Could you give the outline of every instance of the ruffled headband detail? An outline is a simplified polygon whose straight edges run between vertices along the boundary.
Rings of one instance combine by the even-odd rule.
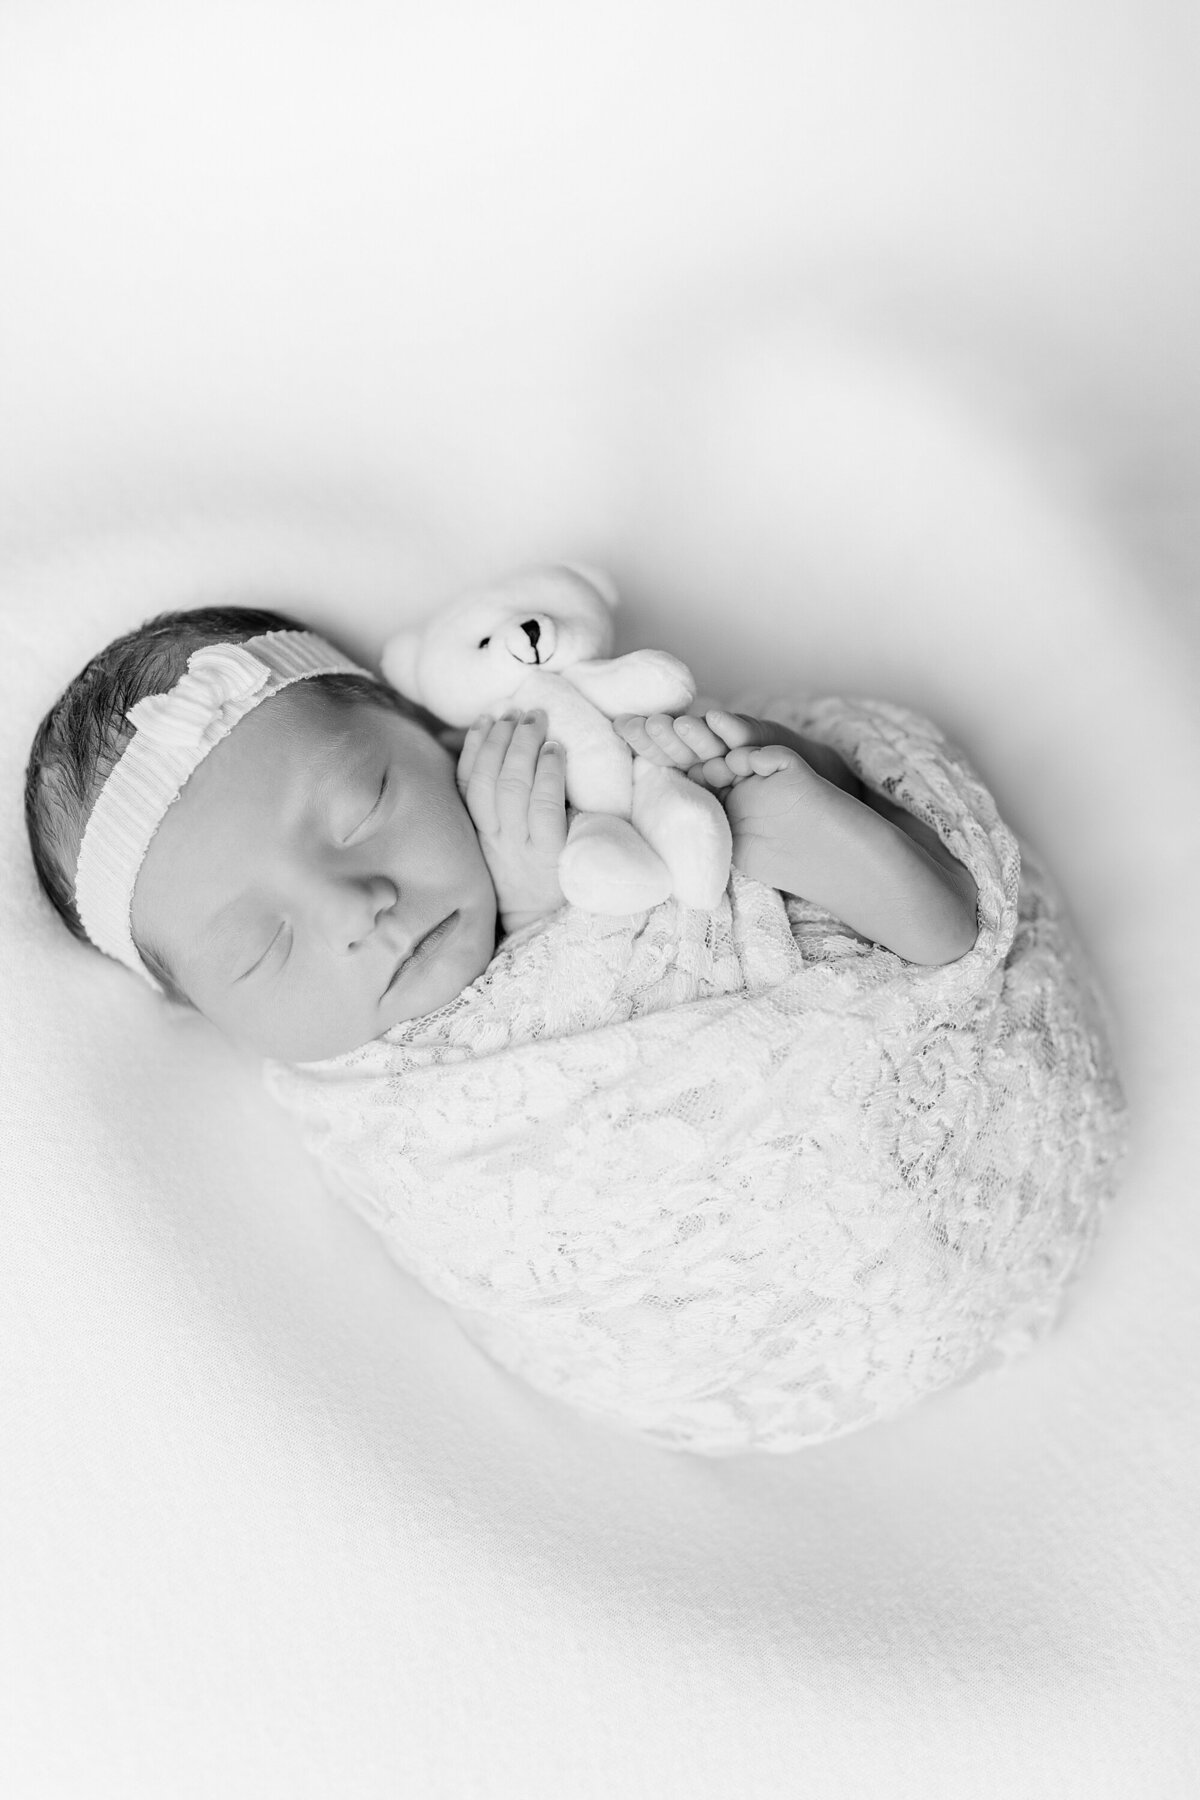
[[[234,721],[234,704],[258,692],[270,678],[270,668],[240,645],[224,644],[200,648],[190,655],[185,673],[170,692],[143,698],[125,715],[138,729],[162,746],[198,748],[210,733],[217,742]]]

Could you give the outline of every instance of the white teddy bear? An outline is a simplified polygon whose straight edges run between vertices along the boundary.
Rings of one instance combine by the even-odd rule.
[[[559,882],[567,902],[587,911],[620,914],[647,910],[673,895],[685,906],[710,910],[717,906],[729,880],[733,837],[720,799],[675,769],[661,768],[634,754],[610,722],[621,713],[686,712],[696,695],[696,685],[686,664],[660,650],[639,650],[613,658],[615,589],[606,576],[588,569],[562,565],[535,568],[447,602],[419,627],[399,631],[385,644],[381,658],[384,677],[400,692],[452,726],[468,726],[484,712],[497,716],[510,707],[545,710],[548,735],[564,746],[567,801],[576,810],[559,863]]]

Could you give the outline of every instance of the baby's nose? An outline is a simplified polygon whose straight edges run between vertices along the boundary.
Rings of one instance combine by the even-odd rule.
[[[398,891],[394,883],[386,877],[354,878],[347,879],[334,877],[322,886],[318,900],[318,925],[334,949],[349,949],[373,934],[381,916],[395,905],[398,899]]]

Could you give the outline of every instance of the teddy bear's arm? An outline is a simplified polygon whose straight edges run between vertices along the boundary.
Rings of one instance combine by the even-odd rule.
[[[696,694],[696,684],[686,664],[662,650],[645,649],[631,652],[617,658],[584,660],[563,670],[563,675],[599,710],[611,719],[622,712],[645,713],[659,711],[675,714],[687,709]]]

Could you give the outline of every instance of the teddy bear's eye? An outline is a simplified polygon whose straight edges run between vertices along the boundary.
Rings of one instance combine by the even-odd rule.
[[[490,642],[490,637],[485,637],[480,640],[478,647],[481,648],[487,647]]]

